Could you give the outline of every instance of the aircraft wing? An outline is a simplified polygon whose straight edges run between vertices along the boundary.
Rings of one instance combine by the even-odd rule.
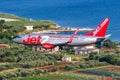
[[[61,41],[58,41],[57,42],[52,40],[52,39],[51,42],[48,41],[48,42],[46,42],[42,44],[44,48],[50,48],[54,46],[64,46],[64,45],[67,45],[68,43],[71,43],[73,41],[74,37],[78,34],[79,31],[79,29],[77,29],[72,36],[70,36],[70,38],[68,39],[68,41],[63,41],[61,42]],[[52,42],[52,43],[51,43]]]
[[[76,35],[78,34],[79,30],[79,28],[77,28],[77,29],[74,33],[70,38],[67,43],[71,43]]]

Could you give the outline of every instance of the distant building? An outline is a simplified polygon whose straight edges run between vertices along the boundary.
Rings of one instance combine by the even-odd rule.
[[[120,45],[117,45],[117,50],[120,51]]]
[[[4,20],[6,22],[16,21],[20,21],[16,19],[4,18],[0,18],[0,20]]]
[[[81,47],[74,47],[73,52],[74,50],[74,54],[77,54],[86,55],[92,52],[96,52],[99,53],[99,49],[96,48],[94,44],[92,44],[87,46]]]
[[[33,30],[33,26],[25,26],[26,30]]]
[[[76,51],[75,49],[75,54],[87,55],[88,54],[92,52],[98,52],[99,54],[99,49],[77,49]]]
[[[64,56],[63,58],[62,56],[62,61],[65,62],[71,62],[71,57],[69,56]]]
[[[115,54],[116,52],[116,50],[112,49],[108,49],[110,50],[105,50],[104,53],[109,54]]]
[[[113,79],[112,77],[104,77],[103,80],[115,80],[117,79]]]
[[[56,29],[61,27],[61,26],[54,24],[50,25],[50,28],[52,28]]]
[[[120,45],[117,45],[118,48],[120,48]]]

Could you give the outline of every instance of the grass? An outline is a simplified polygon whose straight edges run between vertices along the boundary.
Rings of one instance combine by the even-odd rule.
[[[109,72],[105,71],[101,71],[93,70],[81,70],[80,72],[92,74],[97,75],[101,75],[110,76],[114,75],[115,76],[120,76],[119,74]]]
[[[0,14],[0,18],[7,18],[20,20],[27,20],[27,19],[16,16],[12,14]]]
[[[99,80],[100,80],[100,77],[95,77],[94,75],[94,77],[92,76],[81,75],[72,73],[66,73],[64,74],[56,74],[52,75],[54,74],[51,75],[47,75],[34,77],[30,77],[19,79],[22,80],[94,80],[96,78],[98,79],[99,78]]]
[[[20,27],[23,26],[23,27],[26,26],[38,26],[43,27],[52,25],[56,25],[54,22],[46,20],[33,20],[25,18],[19,17],[14,15],[8,14],[0,14],[0,18],[7,18],[19,20],[17,21],[5,22],[5,25],[12,26]]]
[[[113,66],[113,65],[108,65],[108,66],[101,66],[101,67],[87,68],[87,69],[80,69],[80,70],[77,70],[78,73],[79,71],[83,70],[83,71],[86,71],[89,70],[93,72],[96,71],[100,73],[100,72],[103,72],[104,73],[105,72],[105,73],[108,73],[111,74],[110,76],[114,77],[116,80],[120,80],[120,76],[117,75],[120,75],[120,66]],[[86,72],[86,73],[79,73],[79,74],[84,74],[84,75],[98,75],[95,73],[94,74],[91,73],[88,73]],[[103,74],[101,75],[103,77]],[[93,71],[92,70],[93,70]],[[115,75],[116,74],[116,75]],[[100,76],[100,75],[99,75]],[[98,80],[99,80],[99,79]]]
[[[70,76],[60,75],[48,75],[50,76],[38,77],[34,77],[22,79],[19,80],[79,80],[77,79],[79,78]]]
[[[107,67],[95,69],[94,70],[102,71],[106,71],[114,73],[120,74],[120,66],[109,66]]]
[[[0,66],[2,65],[11,64],[9,62],[0,62]]]

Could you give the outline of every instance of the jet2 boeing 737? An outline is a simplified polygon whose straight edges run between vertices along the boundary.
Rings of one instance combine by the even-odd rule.
[[[29,45],[41,45],[43,48],[47,49],[51,49],[57,46],[61,47],[64,46],[68,45],[77,46],[83,46],[91,44],[95,44],[100,43],[106,39],[106,30],[107,30],[110,19],[109,18],[105,18],[97,27],[96,29],[90,32],[79,36],[80,35],[77,35],[79,31],[79,29],[76,30],[73,35],[57,35],[53,34],[55,35],[51,34],[52,35],[48,34],[29,34],[21,35],[13,39],[13,41],[20,44]]]

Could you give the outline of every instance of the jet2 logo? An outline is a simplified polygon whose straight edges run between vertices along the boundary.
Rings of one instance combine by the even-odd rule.
[[[110,19],[106,19],[102,22],[103,23],[98,26],[100,27],[97,27],[93,33],[93,36],[95,36],[105,25],[109,20]]]
[[[41,44],[40,39],[41,41],[41,36],[35,37],[33,36],[32,38],[29,34],[27,38],[28,39],[23,40],[23,44]]]
[[[48,41],[49,37],[50,36],[43,36],[41,40],[41,43],[44,43]]]
[[[36,36],[32,36],[28,35],[27,39],[25,39],[23,40],[23,44],[41,44],[47,42],[49,38],[49,36],[41,36],[43,37],[39,36],[34,37]]]

